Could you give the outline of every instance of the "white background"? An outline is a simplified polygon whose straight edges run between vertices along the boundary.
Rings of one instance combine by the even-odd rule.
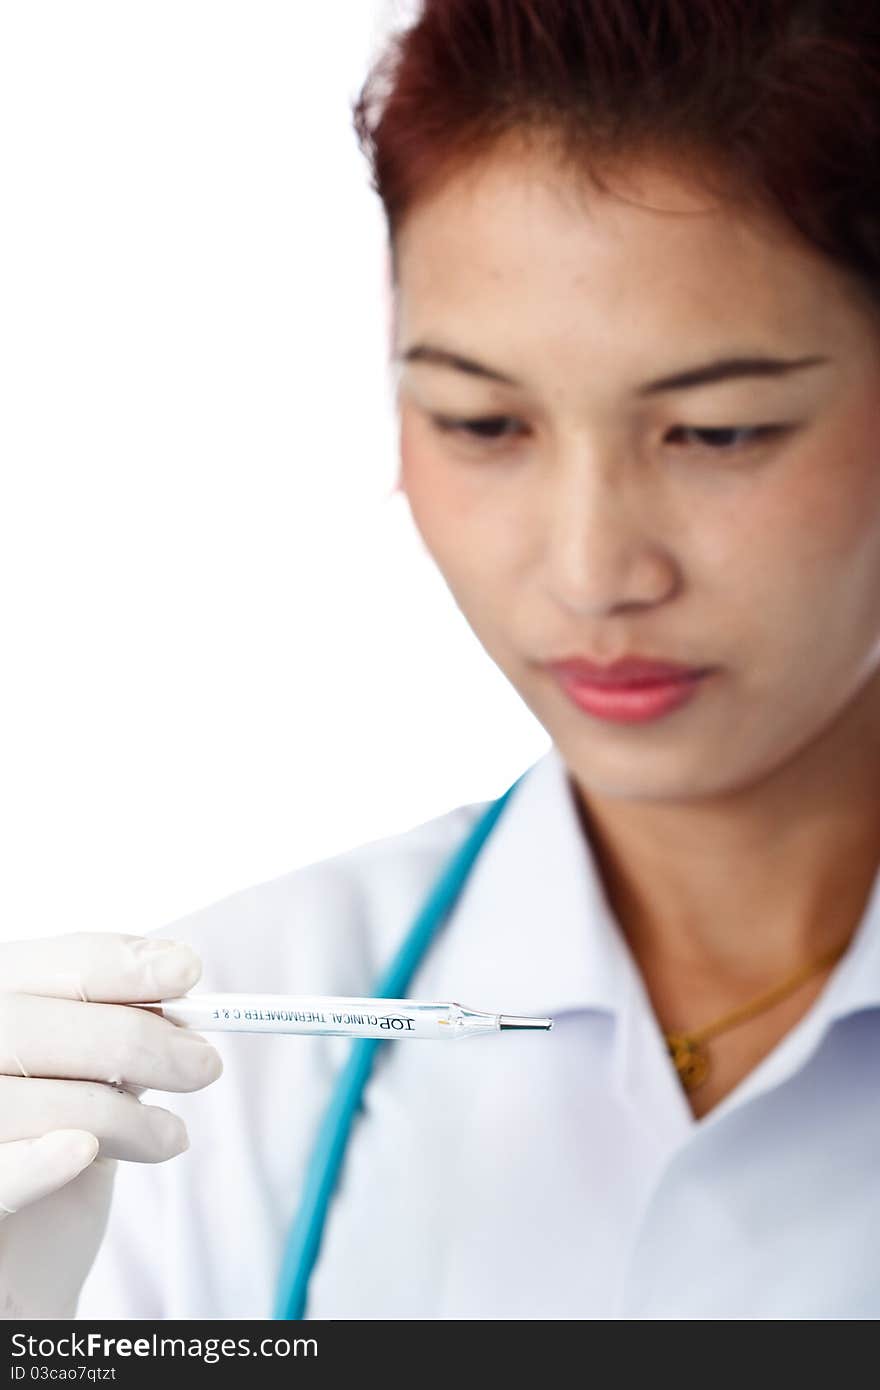
[[[0,805],[0,937],[10,939],[78,930],[148,931],[255,882],[438,815],[455,805],[497,795],[549,745],[547,735],[476,641],[417,534],[397,481],[397,429],[387,357],[384,220],[351,124],[350,110],[375,47],[407,7],[379,0],[334,0],[327,4],[103,0],[23,0],[0,7],[0,632],[2,647]]]

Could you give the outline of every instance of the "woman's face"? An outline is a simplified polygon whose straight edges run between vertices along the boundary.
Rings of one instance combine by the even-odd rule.
[[[427,360],[403,362],[398,380],[402,487],[419,531],[476,636],[589,788],[610,796],[669,799],[700,797],[750,785],[812,744],[859,698],[880,718],[880,326],[862,289],[777,221],[724,204],[661,164],[634,164],[608,195],[590,190],[579,197],[549,161],[494,155],[474,177],[455,181],[411,210],[398,239],[399,286],[394,341],[399,355],[420,344],[440,348],[517,381],[514,386]],[[578,708],[541,663],[575,654],[603,664],[628,654],[716,668],[688,703],[646,723],[615,724]],[[823,359],[789,372],[741,375],[700,385],[645,392],[644,385],[724,358]],[[471,430],[443,430],[434,418],[493,422]]]

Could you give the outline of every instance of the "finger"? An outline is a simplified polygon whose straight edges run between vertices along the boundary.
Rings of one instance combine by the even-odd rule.
[[[4,1077],[0,1079],[0,1146],[44,1135],[48,1122],[53,1129],[85,1130],[99,1141],[101,1157],[141,1162],[161,1162],[182,1152],[189,1146],[186,1126],[179,1116],[160,1106],[145,1105],[129,1093],[101,1083],[14,1078]]]
[[[0,1222],[31,1203],[64,1186],[92,1163],[99,1151],[99,1140],[92,1134],[80,1129],[59,1129],[40,1136],[0,1144]]]
[[[0,978],[3,990],[87,1001],[118,1002],[152,1002],[186,993],[200,978],[202,967],[200,958],[189,944],[130,934],[75,932],[49,937],[0,943]]]
[[[201,1034],[175,1025],[150,1011],[113,1004],[97,1004],[25,994],[0,993],[0,1075],[30,1078],[36,1077],[101,1081],[117,1085],[175,1091],[194,1091],[217,1079],[224,1067],[219,1053]]]

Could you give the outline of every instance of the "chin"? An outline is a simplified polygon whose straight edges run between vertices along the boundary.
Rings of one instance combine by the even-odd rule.
[[[555,742],[570,773],[584,792],[606,800],[675,804],[693,802],[724,795],[755,780],[752,775],[731,769],[726,775],[716,753],[704,748],[655,750],[634,749],[613,757],[608,750],[585,747],[583,740],[568,740],[556,738]]]

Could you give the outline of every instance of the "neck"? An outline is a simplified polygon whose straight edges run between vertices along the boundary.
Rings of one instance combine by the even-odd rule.
[[[598,797],[585,788],[574,771],[569,774],[583,825],[600,869],[608,901],[637,959],[687,971],[752,979],[771,979],[785,974],[851,936],[862,917],[880,865],[880,682],[879,678],[812,744],[756,783],[701,801],[637,802]]]

